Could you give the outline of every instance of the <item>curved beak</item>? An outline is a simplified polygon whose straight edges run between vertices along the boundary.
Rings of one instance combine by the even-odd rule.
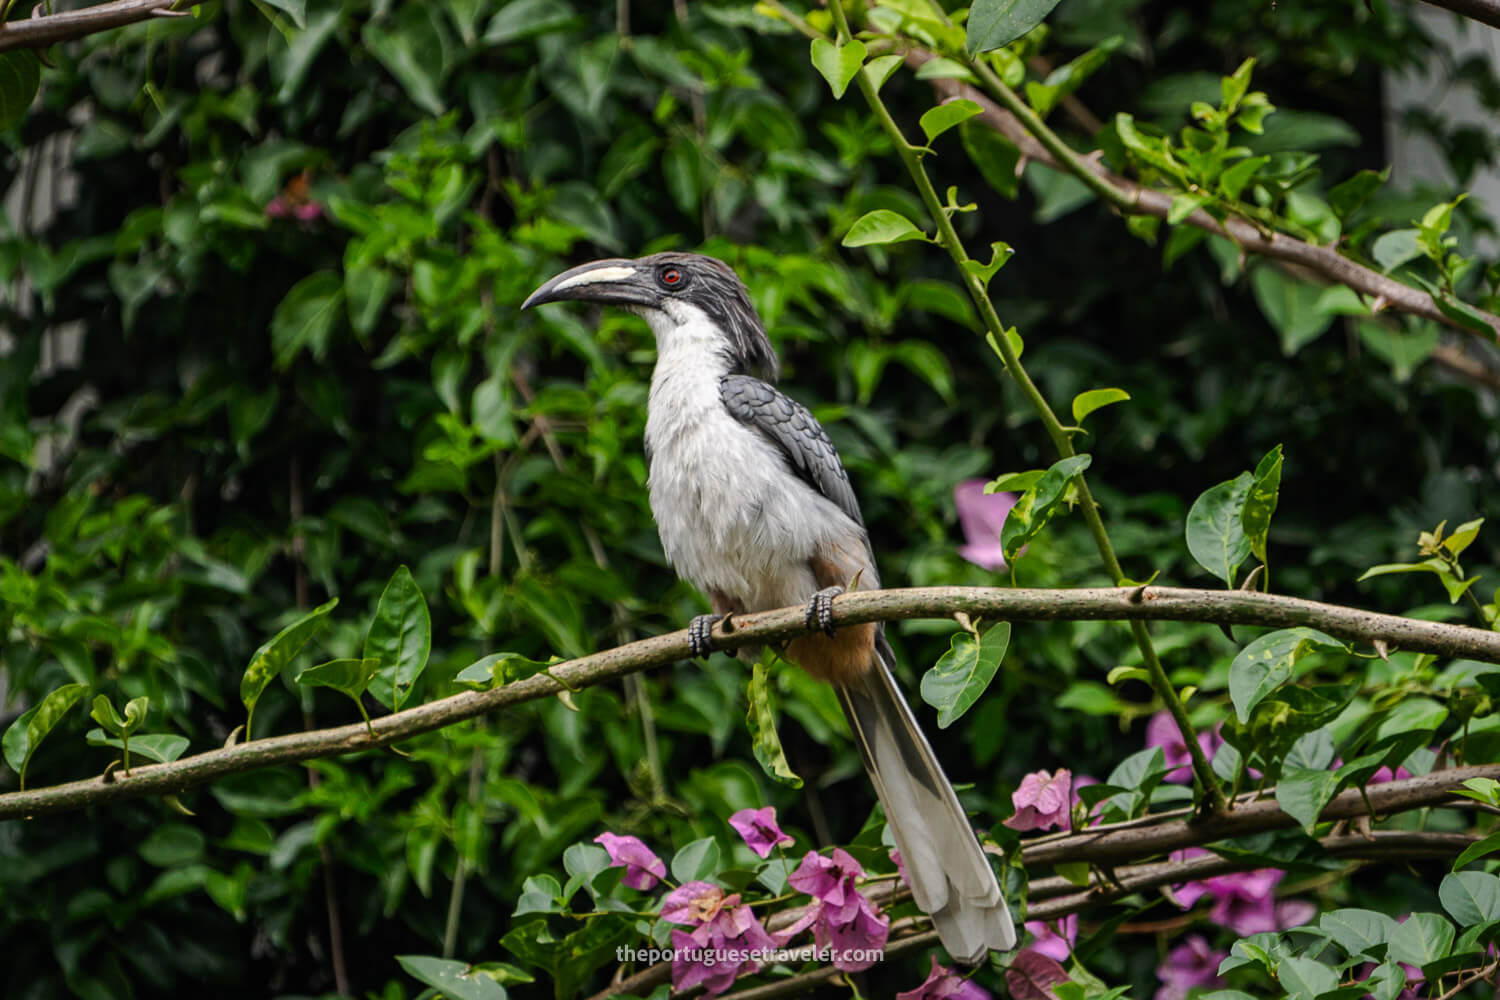
[[[557,275],[535,290],[522,304],[522,309],[556,301],[577,300],[629,306],[657,306],[659,300],[650,269],[628,259],[604,259],[581,265]]]

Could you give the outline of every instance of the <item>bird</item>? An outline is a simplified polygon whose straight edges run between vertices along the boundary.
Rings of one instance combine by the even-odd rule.
[[[693,656],[705,657],[714,650],[713,625],[731,615],[805,604],[809,633],[786,644],[785,657],[834,688],[897,845],[916,905],[932,918],[944,947],[957,961],[974,966],[992,950],[1014,949],[1017,935],[1002,890],[959,800],[893,676],[895,658],[881,622],[833,628],[832,599],[849,587],[880,587],[869,534],[846,470],[827,432],[806,408],[775,388],[779,361],[745,286],[732,267],[713,257],[686,252],[663,252],[635,259],[600,259],[564,271],[537,287],[521,308],[568,300],[622,307],[643,317],[656,337],[657,357],[651,378],[644,435],[650,505],[669,564],[707,596],[714,613],[694,617],[688,628]]]

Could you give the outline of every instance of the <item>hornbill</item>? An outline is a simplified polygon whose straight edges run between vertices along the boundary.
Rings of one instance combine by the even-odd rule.
[[[833,685],[886,815],[918,906],[932,917],[944,946],[956,960],[974,965],[992,948],[1009,950],[1018,939],[999,884],[952,788],[893,677],[894,656],[879,623],[832,628],[831,600],[848,584],[879,588],[868,532],[847,475],[827,433],[807,409],[773,387],[778,361],[743,284],[730,266],[704,255],[668,251],[637,259],[607,259],[581,265],[550,279],[527,298],[522,308],[568,299],[622,306],[646,319],[659,348],[650,387],[645,435],[650,503],[666,556],[676,571],[707,595],[715,614],[697,616],[689,626],[694,655],[705,656],[713,649],[712,628],[723,616],[807,603],[808,624],[821,629],[788,643],[786,655],[813,676]]]

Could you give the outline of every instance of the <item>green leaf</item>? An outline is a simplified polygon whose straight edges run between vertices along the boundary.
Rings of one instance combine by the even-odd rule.
[[[397,8],[395,19],[367,23],[360,35],[365,47],[399,82],[412,102],[428,114],[441,115],[447,108],[441,81],[446,72],[445,45],[427,5],[404,5]]]
[[[1020,549],[1037,536],[1055,514],[1066,496],[1072,479],[1088,468],[1092,458],[1087,454],[1080,454],[1055,462],[1036,483],[1025,491],[1006,517],[1002,530],[1003,554],[1008,562],[1013,562]]]
[[[1391,960],[1421,967],[1447,956],[1455,936],[1454,926],[1445,918],[1436,913],[1414,913],[1394,930],[1390,936],[1388,954]]]
[[[395,957],[407,974],[452,1000],[506,1000],[508,993],[499,982],[467,963],[433,956],[399,955]]]
[[[1384,947],[1397,924],[1393,918],[1381,912],[1355,908],[1343,908],[1324,913],[1319,917],[1318,926],[1325,933],[1352,959],[1362,955],[1373,959],[1377,958],[1377,950]]]
[[[981,113],[982,107],[972,100],[957,98],[945,102],[925,112],[919,119],[919,124],[930,143],[944,132]]]
[[[1018,147],[997,132],[981,124],[968,122],[960,126],[960,138],[965,151],[988,185],[997,193],[1008,199],[1017,197],[1020,179],[1017,171],[1020,161],[1020,152]]]
[[[182,735],[162,733],[138,734],[129,736],[129,749],[132,754],[137,754],[159,762],[165,763],[177,760],[189,745],[189,740]],[[88,731],[85,737],[88,744],[94,746],[108,746],[123,750],[126,746],[124,739],[107,737],[103,729],[96,728]]]
[[[842,241],[842,245],[848,247],[887,244],[917,239],[929,238],[904,216],[892,210],[879,209],[867,213],[854,223]]]
[[[1336,185],[1329,190],[1328,197],[1329,204],[1335,214],[1343,222],[1351,216],[1390,178],[1390,168],[1386,167],[1383,171],[1361,170],[1352,177]]]
[[[1339,976],[1334,969],[1314,959],[1300,956],[1291,956],[1281,961],[1277,967],[1277,978],[1292,1000],[1314,1000],[1318,995],[1337,987]]]
[[[857,38],[841,46],[837,46],[819,37],[811,42],[811,62],[829,84],[835,99],[842,98],[849,84],[864,63],[867,49]]]
[[[1473,542],[1484,522],[1484,518],[1478,518],[1459,525],[1441,544],[1446,549],[1455,557],[1459,556]]]
[[[1086,417],[1101,408],[1117,402],[1128,401],[1131,397],[1125,390],[1117,388],[1104,388],[1081,392],[1072,399],[1071,409],[1075,424],[1082,424]]]
[[[1244,511],[1255,477],[1249,472],[1210,488],[1197,498],[1187,515],[1185,536],[1189,551],[1198,563],[1228,586],[1233,586],[1236,570],[1251,551],[1251,543],[1244,530]]]
[[[717,841],[712,837],[706,837],[687,844],[674,855],[669,865],[669,869],[674,879],[680,883],[708,879],[717,873],[721,862],[721,853]]]
[[[1283,354],[1289,357],[1324,333],[1331,325],[1336,311],[1325,307],[1322,298],[1325,289],[1291,276],[1274,266],[1263,263],[1251,272],[1251,286],[1254,296],[1264,315],[1281,336]]]
[[[366,689],[381,663],[377,658],[340,658],[307,668],[296,675],[295,682],[303,685],[329,687],[357,700]]]
[[[398,710],[427,665],[431,647],[431,622],[425,598],[408,568],[403,564],[392,576],[382,594],[366,637],[362,657],[379,659],[380,666],[369,684],[369,693],[389,709]]]
[[[32,756],[42,741],[88,689],[88,684],[75,683],[62,686],[51,691],[37,704],[25,712],[8,727],[0,743],[6,761],[20,776],[20,787],[24,790],[27,767]]]
[[[1418,239],[1418,231],[1414,229],[1401,229],[1382,234],[1375,242],[1371,250],[1372,257],[1384,272],[1388,272],[1423,255]]]
[[[1241,724],[1248,722],[1250,714],[1260,701],[1290,679],[1296,662],[1316,649],[1344,649],[1343,644],[1322,632],[1306,627],[1295,627],[1260,636],[1241,650],[1231,663],[1228,680],[1230,696]]]
[[[1278,503],[1283,459],[1282,447],[1279,443],[1261,459],[1254,472],[1251,486],[1245,498],[1242,516],[1242,529],[1249,544],[1250,550],[1263,564],[1267,562],[1266,546],[1270,522]]]
[[[768,682],[768,671],[762,660],[754,665],[748,691],[749,709],[747,715],[747,724],[752,740],[752,749],[755,757],[767,775],[777,782],[797,788],[802,787],[802,779],[790,768],[781,745],[776,727],[775,714]]]
[[[978,638],[966,631],[960,631],[952,637],[950,648],[922,678],[920,686],[921,698],[939,711],[938,724],[940,729],[946,729],[970,709],[991,683],[1007,649],[1011,632],[1010,622],[998,622]]]
[[[255,704],[267,685],[276,677],[297,654],[312,635],[326,624],[326,616],[339,602],[334,598],[285,627],[255,652],[241,679],[240,691],[241,699],[247,708],[246,739],[251,739]]]
[[[278,305],[272,317],[270,332],[277,368],[287,368],[305,348],[315,357],[321,360],[326,353],[335,323],[344,308],[345,295],[343,281],[335,271],[321,270],[308,275],[291,288]]]
[[[0,132],[8,131],[25,117],[39,88],[40,78],[40,65],[35,53],[27,48],[0,53]]]
[[[1450,710],[1443,703],[1424,697],[1406,697],[1393,707],[1390,712],[1377,728],[1374,739],[1377,744],[1388,739],[1397,739],[1414,733],[1435,731],[1447,718]]]
[[[1460,925],[1467,926],[1500,920],[1500,877],[1486,872],[1465,871],[1447,875],[1441,882],[1438,895],[1443,907]]]
[[[877,57],[869,61],[865,66],[863,71],[877,94],[878,92],[904,61],[901,55],[891,54]]]
[[[482,41],[487,46],[499,45],[556,31],[569,25],[577,16],[571,5],[557,0],[514,0],[500,9],[488,23]]]
[[[95,698],[89,715],[111,734],[118,736],[128,736],[137,728],[144,719],[149,705],[149,698],[143,696],[132,699],[126,704],[124,718],[119,715],[108,697],[102,693]]]
[[[1471,844],[1454,860],[1452,868],[1456,870],[1478,859],[1500,851],[1500,830],[1496,830],[1481,840]]]
[[[1427,359],[1438,345],[1442,329],[1435,323],[1425,322],[1405,327],[1370,321],[1358,321],[1355,326],[1360,339],[1371,352],[1391,366],[1394,377],[1400,382],[1406,381],[1418,365]]]
[[[1318,816],[1337,790],[1339,783],[1338,775],[1329,769],[1313,769],[1286,766],[1275,788],[1276,800],[1284,812],[1292,816],[1310,835],[1317,822]]]
[[[970,8],[966,32],[966,51],[971,55],[999,48],[1023,36],[1040,24],[1057,5],[1060,0],[976,0]]]
[[[1218,181],[1220,190],[1227,199],[1238,200],[1245,187],[1253,178],[1259,170],[1269,162],[1270,156],[1257,156],[1243,159],[1224,170],[1220,175]]]
[[[258,0],[262,3],[286,13],[298,29],[306,29],[306,0]]]
[[[991,242],[992,255],[990,260],[987,264],[973,259],[966,259],[961,262],[966,271],[978,279],[986,290],[992,278],[1014,253],[1009,244],[999,241]]]

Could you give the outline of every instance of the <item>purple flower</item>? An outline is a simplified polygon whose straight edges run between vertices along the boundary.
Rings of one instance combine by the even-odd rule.
[[[707,996],[715,996],[726,991],[739,975],[757,972],[761,965],[750,955],[765,955],[775,951],[779,944],[755,918],[749,906],[732,905],[739,896],[725,898],[710,920],[688,932],[674,929],[671,934],[674,950],[672,976],[674,990],[683,991],[702,984]]]
[[[649,890],[659,883],[666,874],[666,865],[635,836],[620,836],[606,832],[595,838],[594,842],[602,844],[610,857],[612,867],[626,867],[626,873],[622,880],[625,885],[636,889]]]
[[[895,1000],[991,1000],[991,995],[981,987],[952,970],[939,964],[933,955],[931,961],[931,971],[927,979],[915,989],[898,993]]]
[[[741,897],[737,894],[726,897],[722,889],[706,881],[691,881],[670,892],[662,901],[660,915],[663,920],[673,923],[696,926],[711,922],[723,908],[738,905]]]
[[[1018,499],[1018,494],[1006,492],[986,494],[986,479],[970,479],[958,483],[953,491],[960,524],[967,543],[957,550],[963,558],[988,570],[999,571],[1007,568],[1001,541],[1001,533],[1006,517]]]
[[[1078,918],[1076,914],[1071,914],[1053,922],[1029,921],[1025,922],[1025,929],[1034,935],[1035,939],[1029,948],[1059,962],[1065,961],[1069,956],[1076,941],[1078,929]]]
[[[1168,770],[1165,781],[1175,783],[1192,783],[1191,759],[1180,729],[1168,711],[1164,710],[1152,716],[1147,726],[1145,743],[1147,747],[1159,747],[1163,749],[1164,760]],[[1197,741],[1206,758],[1211,760],[1223,741],[1216,726],[1213,731],[1198,731]]]
[[[1006,982],[1013,1000],[1055,1000],[1054,985],[1070,981],[1062,966],[1055,960],[1031,948],[1025,948],[1020,951],[1007,969],[1005,975]]]
[[[900,880],[909,886],[910,882],[900,850],[895,849],[891,849],[888,854],[896,867]]]
[[[1223,984],[1217,973],[1220,963],[1229,956],[1227,952],[1211,950],[1203,936],[1191,935],[1183,943],[1169,952],[1164,963],[1155,970],[1161,985],[1154,996],[1154,1000],[1184,1000],[1194,987],[1209,987]]]
[[[1020,831],[1066,826],[1069,822],[1071,775],[1065,767],[1052,774],[1043,770],[1025,775],[1020,786],[1012,795],[1015,814],[1003,822],[1004,826]]]
[[[843,971],[860,971],[873,965],[884,948],[889,933],[889,917],[880,915],[872,902],[855,888],[854,880],[864,874],[862,867],[845,851],[835,848],[830,859],[810,851],[788,879],[790,886],[814,898],[801,917],[778,936],[784,943],[811,924],[818,947],[833,949],[833,965]]]
[[[774,807],[769,806],[759,809],[744,809],[737,812],[729,818],[728,822],[742,837],[750,848],[761,858],[767,858],[773,847],[793,844],[793,838],[783,833],[776,821],[776,812]]]
[[[1187,884],[1175,889],[1174,894],[1181,905],[1188,908],[1206,895],[1214,902],[1208,918],[1215,924],[1229,928],[1241,935],[1275,931],[1304,924],[1316,911],[1312,905],[1301,901],[1288,900],[1278,903],[1274,898],[1274,889],[1284,876],[1285,872],[1275,869],[1261,869],[1216,876]],[[1200,847],[1171,853],[1172,860],[1181,861],[1210,853]]]

